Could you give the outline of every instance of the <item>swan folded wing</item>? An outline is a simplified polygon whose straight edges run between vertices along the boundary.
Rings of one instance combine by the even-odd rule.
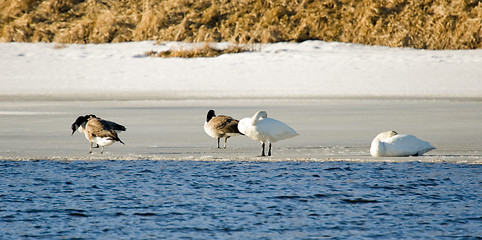
[[[418,150],[417,151],[417,152],[412,155],[421,156],[427,152],[431,151],[432,150],[436,148],[433,146],[428,142],[422,140],[412,135],[406,135],[407,138],[411,138],[413,140],[409,141],[413,144],[411,145],[417,145],[413,147]]]
[[[385,143],[386,153],[385,155],[390,156],[420,156],[429,151],[435,149],[431,144],[416,137],[412,135],[397,135],[390,138],[382,140],[381,142]]]
[[[263,118],[256,124],[257,126],[257,130],[259,131],[260,135],[262,135],[266,136],[268,141],[273,143],[281,140],[293,137],[299,135],[296,131],[284,123],[275,119],[269,118]]]
[[[276,133],[275,139],[276,137],[277,141],[286,139],[294,137],[298,135],[300,135],[293,130],[294,131],[287,131],[286,129],[286,131],[278,133],[277,135]]]

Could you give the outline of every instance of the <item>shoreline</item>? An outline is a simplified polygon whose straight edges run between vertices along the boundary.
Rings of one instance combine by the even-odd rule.
[[[138,157],[140,158],[128,157],[102,158],[91,157],[79,158],[53,157],[37,157],[33,158],[27,157],[26,158],[20,157],[15,158],[3,157],[0,156],[0,161],[53,161],[64,162],[87,161],[178,161],[207,162],[341,162],[364,163],[405,163],[414,162],[427,163],[440,164],[444,163],[449,164],[461,164],[478,165],[482,164],[482,160],[478,159],[473,161],[469,160],[437,159],[395,159],[391,158],[387,159],[339,159],[335,158],[323,159],[284,159],[276,158],[272,159],[260,158],[224,159],[215,158],[211,159],[207,158],[200,159],[192,158],[172,158],[168,157],[162,158],[150,158]]]

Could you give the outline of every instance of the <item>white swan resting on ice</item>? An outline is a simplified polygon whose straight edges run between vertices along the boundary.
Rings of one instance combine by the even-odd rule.
[[[261,156],[265,156],[265,143],[268,142],[269,144],[268,156],[271,156],[271,144],[277,141],[293,137],[299,135],[296,131],[284,123],[275,119],[267,118],[267,113],[264,111],[258,111],[253,117],[249,118],[244,118],[239,121],[238,126],[239,131],[253,140],[258,141],[262,143],[262,151]]]
[[[394,131],[387,131],[379,134],[374,138],[371,144],[370,152],[373,157],[399,157],[416,156],[420,156],[429,151],[436,149],[431,144],[416,137],[412,135],[400,135]]]

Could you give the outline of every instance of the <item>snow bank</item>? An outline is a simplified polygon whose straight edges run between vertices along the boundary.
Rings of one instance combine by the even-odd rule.
[[[291,98],[318,97],[405,97],[480,98],[482,94],[482,50],[458,50],[436,51],[368,46],[340,43],[330,43],[319,41],[307,41],[302,43],[278,43],[259,46],[259,51],[224,55],[214,58],[172,59],[145,57],[143,53],[153,50],[157,51],[166,50],[172,47],[192,47],[192,44],[187,44],[171,42],[159,45],[152,42],[139,42],[93,45],[59,45],[48,43],[0,43],[0,95],[7,97],[35,96],[75,98],[112,98],[116,99],[129,98],[143,99],[154,98],[160,99],[183,98],[257,98],[268,97]]]

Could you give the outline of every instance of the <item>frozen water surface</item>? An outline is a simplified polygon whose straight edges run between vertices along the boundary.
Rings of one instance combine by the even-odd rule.
[[[8,101],[0,102],[0,147],[0,159],[11,160],[130,160],[147,159],[151,160],[278,161],[292,160],[299,161],[413,161],[467,163],[481,163],[481,150],[480,140],[482,112],[482,105],[479,101],[435,100],[352,99],[284,100],[276,99],[260,100],[160,100],[138,101]],[[261,144],[243,136],[233,137],[228,140],[227,149],[216,149],[216,140],[208,136],[202,128],[209,109],[214,109],[219,114],[226,114],[238,119],[251,116],[259,110],[266,110],[269,117],[281,120],[295,129],[300,135],[296,137],[278,142],[273,144],[273,156],[268,158],[260,158]],[[432,144],[437,148],[421,157],[389,158],[374,158],[370,156],[369,149],[372,140],[379,132],[393,130],[403,134],[412,134]],[[72,137],[70,127],[77,117],[86,114],[93,114],[124,125],[128,130],[119,134],[125,145],[117,143],[105,148],[105,154],[100,155],[100,149],[94,149],[94,154],[88,154],[89,142],[77,131]]]

